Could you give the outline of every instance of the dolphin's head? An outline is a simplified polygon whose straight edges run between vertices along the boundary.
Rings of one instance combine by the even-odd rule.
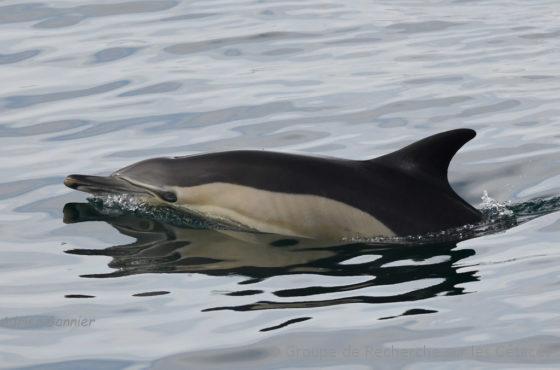
[[[145,198],[149,201],[172,203],[177,202],[177,195],[173,185],[178,175],[174,160],[170,158],[155,158],[136,163],[118,170],[108,176],[101,176],[81,175],[73,174],[66,177],[63,183],[68,187],[95,195],[112,194],[129,194]]]

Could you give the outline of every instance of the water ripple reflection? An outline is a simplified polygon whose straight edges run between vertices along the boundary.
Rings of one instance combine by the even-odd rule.
[[[88,278],[106,278],[148,273],[200,273],[213,276],[239,275],[249,279],[239,283],[252,286],[253,296],[259,292],[259,284],[268,278],[286,275],[314,274],[324,276],[350,277],[359,278],[359,283],[325,286],[308,286],[286,289],[277,289],[271,292],[276,297],[290,300],[274,301],[260,301],[237,306],[208,308],[203,311],[226,310],[242,311],[289,308],[309,308],[354,303],[381,303],[415,301],[442,295],[455,295],[467,292],[463,284],[479,280],[475,271],[459,272],[460,261],[476,253],[471,249],[456,249],[456,243],[442,243],[417,245],[349,244],[334,245],[315,240],[286,238],[278,235],[248,233],[236,231],[195,229],[181,228],[129,214],[114,216],[101,213],[88,203],[71,203],[64,206],[65,222],[105,221],[122,234],[132,237],[136,240],[133,244],[118,245],[103,249],[73,249],[66,252],[72,254],[112,257],[109,265],[115,272],[81,275]],[[373,256],[371,261],[359,263],[352,262],[356,257]],[[227,294],[237,296],[248,295],[244,289],[239,292],[233,291]],[[390,293],[383,289],[378,295],[375,288],[385,286],[391,287]],[[371,291],[371,295],[363,293]]]

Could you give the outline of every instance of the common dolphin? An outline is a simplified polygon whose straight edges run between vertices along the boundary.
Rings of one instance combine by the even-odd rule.
[[[64,180],[65,186],[97,195],[109,193],[124,193],[138,195],[139,201],[180,208],[207,218],[242,226],[255,231],[312,238],[335,238],[418,235],[481,222],[482,214],[456,194],[447,180],[448,164],[459,149],[477,134],[472,129],[456,129],[428,137],[389,154],[369,160],[353,160],[319,157],[264,151],[228,151],[179,157],[146,159],[116,171],[109,176],[70,175]]]

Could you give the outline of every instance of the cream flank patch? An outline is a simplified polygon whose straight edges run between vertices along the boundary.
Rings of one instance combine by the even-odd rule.
[[[350,237],[395,236],[394,232],[374,217],[358,209],[338,201],[314,195],[292,194],[268,191],[245,186],[225,183],[213,183],[189,187],[173,187],[178,199],[175,205],[200,213],[208,217],[229,220],[259,231],[264,232],[312,238],[335,238]]]

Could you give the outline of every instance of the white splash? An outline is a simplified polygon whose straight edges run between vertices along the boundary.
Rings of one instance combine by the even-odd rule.
[[[145,212],[149,211],[149,205],[140,197],[129,194],[105,194],[103,195],[98,195],[88,198],[88,201],[104,214],[113,216],[117,216],[129,212]]]
[[[481,198],[482,202],[478,208],[484,213],[486,220],[491,219],[505,217],[513,216],[514,212],[509,208],[511,205],[511,201],[499,202],[489,196],[487,191],[485,189]]]

